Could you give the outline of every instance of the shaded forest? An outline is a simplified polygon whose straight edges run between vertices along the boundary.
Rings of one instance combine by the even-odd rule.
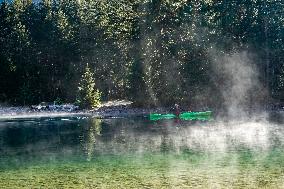
[[[182,0],[42,0],[35,2],[31,0],[15,0],[11,2],[2,2],[0,6],[0,101],[18,105],[26,105],[38,103],[43,101],[52,102],[58,100],[65,102],[73,102],[77,99],[78,84],[87,64],[92,70],[97,89],[101,92],[102,100],[125,99],[134,101],[137,106],[168,106],[174,103],[189,104],[193,106],[221,107],[225,97],[221,90],[225,79],[216,69],[216,61],[226,65],[226,57],[233,57],[238,53],[244,54],[255,69],[259,83],[251,93],[258,95],[262,93],[271,99],[284,100],[284,2],[280,0],[202,0],[198,1]],[[254,101],[255,96],[250,96],[247,101]]]

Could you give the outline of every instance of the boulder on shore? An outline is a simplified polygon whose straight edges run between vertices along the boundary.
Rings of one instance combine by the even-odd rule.
[[[79,106],[77,106],[73,104],[64,104],[58,105],[54,103],[53,104],[44,102],[43,102],[38,105],[32,105],[31,108],[32,110],[41,111],[64,111],[71,112],[75,111],[79,109]]]

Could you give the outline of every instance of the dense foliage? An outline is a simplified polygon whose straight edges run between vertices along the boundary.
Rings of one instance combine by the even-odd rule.
[[[2,1],[0,10],[0,100],[18,104],[30,104],[45,101],[53,101],[58,98],[62,99],[66,102],[74,102],[79,82],[87,63],[94,72],[95,85],[102,93],[103,100],[122,98],[132,100],[138,105],[170,105],[176,102],[187,104],[217,105],[222,101],[222,97],[219,86],[222,80],[214,70],[214,62],[219,61],[216,57],[243,51],[251,53],[256,57],[260,80],[269,89],[272,96],[278,99],[283,99],[284,49],[284,2],[280,0],[221,0],[217,1],[207,0],[194,1],[182,0],[77,0],[43,0],[34,2],[30,0],[15,0],[9,3]]]

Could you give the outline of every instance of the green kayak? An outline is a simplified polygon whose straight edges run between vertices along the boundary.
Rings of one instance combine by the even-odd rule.
[[[180,114],[178,118],[182,120],[203,120],[201,121],[211,120],[212,118],[212,111],[206,111],[202,112],[184,112]],[[157,121],[155,120],[168,119],[173,119],[178,117],[174,114],[160,114],[152,113],[154,114],[150,114],[150,120]]]

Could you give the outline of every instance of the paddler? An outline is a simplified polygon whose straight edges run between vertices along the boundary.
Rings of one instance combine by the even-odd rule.
[[[175,110],[174,114],[176,115],[176,118],[179,118],[180,112],[180,106],[177,104],[176,103],[174,108]]]

